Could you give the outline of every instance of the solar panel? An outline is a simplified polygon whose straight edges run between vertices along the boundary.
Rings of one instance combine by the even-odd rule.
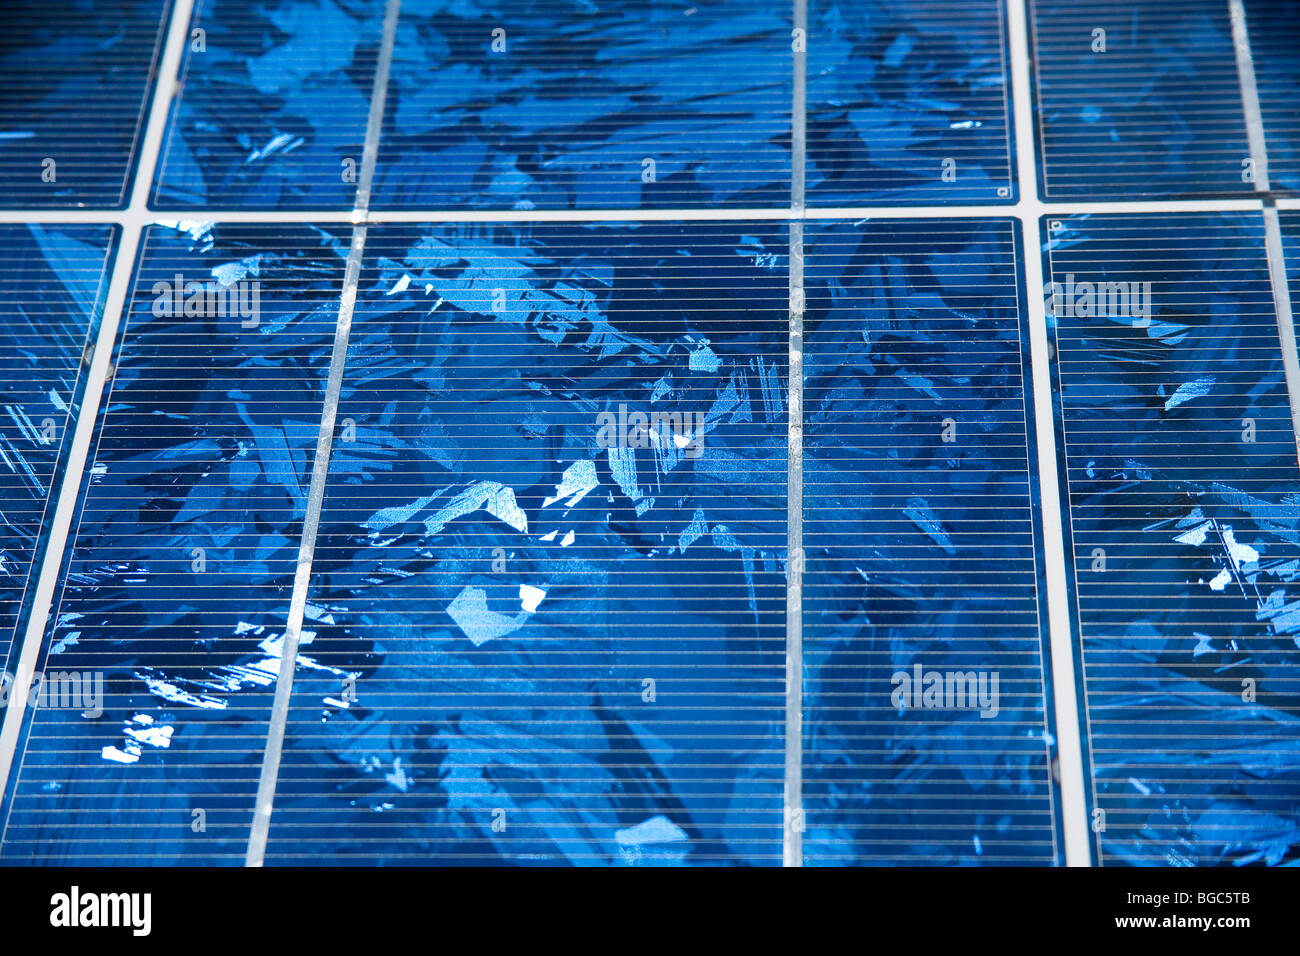
[[[287,0],[62,0],[7,5],[1,15],[0,307],[7,346],[0,350],[0,642],[5,658],[0,734],[0,863],[21,864],[386,865],[1287,865],[1299,859],[1297,695],[1300,370],[1292,325],[1300,271],[1296,5],[1292,0],[832,3]]]

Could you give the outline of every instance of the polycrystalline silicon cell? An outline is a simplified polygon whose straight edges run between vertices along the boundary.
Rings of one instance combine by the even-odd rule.
[[[809,5],[807,72],[807,198],[810,204],[849,205],[877,202],[923,203],[1012,201],[1016,193],[1012,165],[1009,81],[1003,6],[1000,0],[982,0],[957,4],[944,0],[924,0],[903,5],[876,0],[849,4],[814,0]]]
[[[1300,192],[1300,86],[1300,3],[1295,0],[1247,0],[1245,5],[1250,43],[1265,136],[1270,187],[1275,191]]]
[[[44,517],[56,497],[64,447],[69,443],[80,401],[80,371],[92,328],[98,320],[107,286],[109,257],[116,235],[115,226],[31,225],[0,225],[0,391],[0,672],[12,674],[8,661],[23,598],[39,552]]]
[[[1212,194],[1248,194],[1256,188],[1244,165],[1250,158],[1227,0],[1188,0],[1172,4],[1164,0],[1111,0],[1083,5],[1062,0],[1031,0],[1037,122],[1044,193],[1047,198],[1080,199],[1141,197],[1166,198]]]
[[[787,232],[784,223],[384,226],[369,230],[309,598],[316,625],[295,685],[267,855],[268,864],[316,862],[503,864],[780,864],[782,851],[786,505]]]
[[[1062,862],[1050,769],[1053,752],[1045,690],[1043,604],[1035,452],[1029,442],[1026,325],[1018,305],[1017,228],[1012,220],[869,221],[807,225],[805,230],[804,435],[803,583],[805,863],[811,864],[1048,864]]]
[[[1090,793],[1098,859],[1103,864],[1166,865],[1274,864],[1297,859],[1296,793],[1300,790],[1300,728],[1294,712],[1300,685],[1296,654],[1300,615],[1300,477],[1260,215],[1228,213],[1075,217],[1048,221],[1046,266],[1056,362],[1068,501],[1067,547],[1072,555],[1092,769]]]
[[[180,89],[172,107],[157,166],[151,204],[156,208],[351,209],[360,173],[385,4],[344,0],[197,0],[180,72]]]
[[[169,5],[160,0],[6,0],[0,11],[0,207],[123,206],[142,135],[156,61],[160,56]]]
[[[374,206],[381,208],[619,208],[789,204],[793,63],[790,10],[737,0],[667,0],[592,4],[573,0],[510,0],[473,5],[420,2],[402,4],[376,175]]]
[[[243,863],[295,567],[350,229],[331,227],[186,225],[189,230],[149,226],[117,353],[115,375],[95,437],[88,481],[38,670],[103,676],[99,708],[40,707],[32,711],[25,747],[17,756],[0,854],[5,861],[50,864]],[[177,276],[187,295],[176,314]],[[202,304],[193,288],[205,283]],[[103,710],[92,720],[82,710]]]

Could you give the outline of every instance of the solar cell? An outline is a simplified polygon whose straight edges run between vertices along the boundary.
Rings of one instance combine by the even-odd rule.
[[[1172,4],[1158,0],[1092,3],[1086,6],[1055,0],[1030,0],[1043,196],[1050,199],[1163,198],[1248,194],[1255,188],[1246,171],[1251,157],[1246,135],[1228,4],[1219,0],[1193,0]]]
[[[83,355],[93,335],[103,304],[116,229],[110,226],[44,225],[0,225],[0,274],[3,278],[0,307],[0,481],[3,521],[0,525],[0,672],[10,675],[9,658],[24,598],[42,549],[41,525],[57,487],[81,399]]]
[[[383,3],[349,3],[344,0],[196,0],[180,76],[180,94],[173,104],[157,167],[151,204],[156,208],[259,209],[351,209],[358,184],[383,14]]]
[[[1073,216],[1048,221],[1046,253],[1052,309],[1074,588],[1083,655],[1087,735],[1091,742],[1093,822],[1100,863],[1191,865],[1277,863],[1291,855],[1296,836],[1291,816],[1300,768],[1300,739],[1292,711],[1298,688],[1295,661],[1299,470],[1259,214],[1214,213],[1152,216]]]
[[[187,228],[149,227],[115,359],[116,371],[97,432],[86,487],[38,671],[86,675],[99,684],[96,707],[40,706],[30,710],[25,746],[15,768],[0,854],[5,859],[49,864],[204,863],[242,861],[293,573],[346,248],[337,231],[319,227],[192,225]]]
[[[1061,860],[1051,777],[1052,741],[1045,701],[1043,584],[1030,396],[1026,388],[1028,351],[1016,223],[1009,220],[875,221],[810,225],[806,237],[805,396],[806,408],[804,530],[805,780],[806,856],[808,864],[1029,864]]]
[[[669,0],[648,6],[634,3],[589,4],[536,0],[471,5],[404,5],[397,39],[376,181],[376,209],[616,209],[783,204],[789,197],[792,66],[789,11],[733,0]],[[436,64],[436,81],[430,82],[430,64]]]
[[[308,653],[319,666],[296,677],[267,863],[297,863],[321,855],[352,863],[776,863],[781,857],[784,637],[786,236],[780,223],[656,225],[480,225],[371,227],[308,601],[322,617]]]
[[[833,206],[903,203],[991,203],[1012,201],[1017,193],[1012,171],[1009,77],[1003,5],[996,0],[959,4],[934,0],[899,5],[882,2],[843,4],[814,0],[809,8],[807,124],[808,197],[810,205]]]
[[[1266,136],[1270,185],[1275,192],[1292,193],[1300,192],[1300,110],[1295,96],[1300,88],[1300,44],[1296,41],[1300,30],[1300,5],[1293,0],[1250,0],[1245,5],[1263,124]]]
[[[84,0],[7,0],[0,13],[0,208],[123,207],[142,136],[142,125],[167,23],[169,4],[161,0],[121,0],[108,4]]]

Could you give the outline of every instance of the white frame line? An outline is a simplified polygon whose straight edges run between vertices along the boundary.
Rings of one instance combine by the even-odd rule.
[[[1086,795],[1072,633],[1068,604],[1067,574],[1058,473],[1050,358],[1045,311],[1039,222],[1044,215],[1066,215],[1061,203],[1050,209],[1038,201],[1037,144],[1032,106],[1031,68],[1025,0],[1008,0],[1008,35],[1011,52],[1011,73],[1019,197],[1013,213],[1020,219],[1026,283],[1026,306],[1030,337],[1032,390],[1034,405],[1048,621],[1065,862],[1067,866],[1091,866]],[[1158,205],[1125,203],[1130,206]]]
[[[794,0],[794,31],[802,31],[803,43],[793,51],[793,73],[791,199],[788,257],[789,283],[787,398],[787,513],[785,707],[784,722],[785,772],[783,803],[783,867],[803,866],[803,718],[802,581],[804,562],[802,543],[803,507],[803,350],[804,277],[803,216],[805,197],[807,0]]]
[[[1024,199],[1019,204],[883,206],[688,208],[653,209],[473,210],[369,210],[365,221],[372,226],[388,223],[461,223],[492,222],[516,224],[535,222],[624,222],[681,221],[830,220],[940,218],[1017,218]],[[80,209],[0,209],[0,224],[112,223],[137,226],[185,220],[223,223],[284,224],[307,223],[355,223],[356,210],[281,210],[149,209],[133,205],[130,210]],[[1189,212],[1258,211],[1260,199],[1233,199],[1071,202],[1034,202],[1044,215],[1101,214],[1169,214]],[[1300,209],[1300,197],[1277,199],[1278,208]]]
[[[1280,223],[1277,208],[1266,200],[1263,207],[1266,253],[1292,419],[1293,431],[1300,461],[1300,359],[1297,355],[1292,306]],[[1257,191],[1266,194],[1271,190],[1265,133],[1250,42],[1247,15],[1243,0],[1228,0],[1241,97]]]

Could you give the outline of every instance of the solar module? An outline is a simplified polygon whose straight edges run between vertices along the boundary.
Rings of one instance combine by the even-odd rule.
[[[1290,0],[882,4],[362,0],[116,0],[0,11],[5,194],[0,200],[3,582],[0,862],[9,865],[1282,865],[1298,860],[1296,692],[1300,383],[1292,316],[1300,268],[1296,151],[1297,8]]]

